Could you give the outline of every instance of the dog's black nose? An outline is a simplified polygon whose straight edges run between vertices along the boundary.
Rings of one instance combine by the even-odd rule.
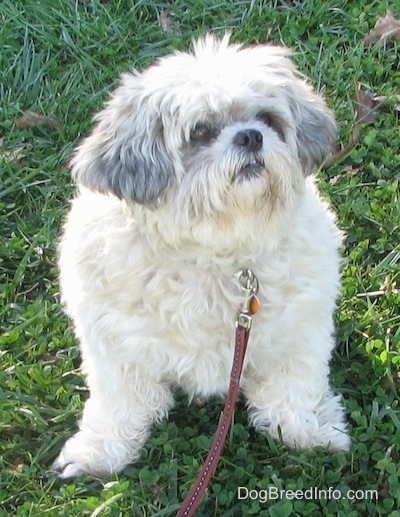
[[[234,138],[234,143],[240,147],[246,148],[251,151],[257,151],[262,147],[263,137],[260,131],[252,129],[245,129],[247,130],[242,130],[237,133]]]

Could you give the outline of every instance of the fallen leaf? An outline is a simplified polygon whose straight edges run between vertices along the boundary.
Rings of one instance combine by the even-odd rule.
[[[332,154],[327,158],[322,167],[325,170],[329,169],[333,164],[351,151],[359,141],[361,131],[360,124],[373,124],[376,120],[376,114],[375,114],[377,103],[374,99],[373,93],[362,89],[360,83],[357,83],[355,89],[355,119],[353,129],[350,135],[349,140],[342,148],[335,153]]]
[[[378,19],[376,23],[374,28],[364,37],[364,42],[367,44],[371,44],[378,36],[379,38],[376,44],[377,46],[381,47],[385,45],[388,41],[393,40],[400,40],[400,20],[396,19],[391,10],[387,10],[386,16]]]
[[[329,182],[331,185],[335,185],[337,183],[343,178],[355,176],[359,173],[360,169],[360,167],[354,168],[350,166],[351,167],[344,167],[345,171],[346,172],[337,175],[331,178],[330,178]]]
[[[360,83],[357,83],[356,88],[356,123],[376,123],[376,111],[375,109],[378,103],[375,99],[374,94],[370,91],[361,89]]]
[[[395,289],[396,285],[396,281],[392,282],[391,278],[388,276],[386,276],[383,283],[380,285],[380,289],[386,292],[391,293],[389,292],[399,293],[399,289]]]
[[[25,156],[23,152],[24,151],[24,147],[22,146],[18,146],[13,149],[5,150],[0,151],[0,158],[1,160],[12,161],[20,160],[24,158]],[[4,142],[4,137],[0,137],[0,146],[2,149]]]
[[[394,95],[392,96],[374,96],[374,100],[380,105],[386,102],[387,101],[391,101],[392,99],[396,99],[397,103],[393,106],[396,111],[400,111],[400,95]]]
[[[29,110],[24,112],[24,114],[16,120],[16,127],[21,130],[27,129],[35,127],[46,127],[55,130],[59,129],[59,125],[57,121],[47,116],[38,114]]]
[[[150,489],[150,491],[154,494],[158,494],[164,490],[165,490],[165,486],[161,485],[163,484],[153,483],[149,483],[145,485]]]
[[[20,146],[10,150],[6,150],[0,153],[0,159],[6,160],[11,162],[12,161],[16,161],[25,158],[25,156],[23,152],[24,150],[24,146]]]
[[[171,9],[167,8],[166,8],[161,11],[160,16],[160,24],[163,31],[167,33],[179,33],[179,23],[175,20],[172,18],[171,13],[172,13]]]

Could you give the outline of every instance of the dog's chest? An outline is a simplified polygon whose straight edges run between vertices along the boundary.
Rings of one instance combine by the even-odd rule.
[[[220,275],[197,271],[192,268],[181,267],[174,270],[164,271],[159,270],[150,275],[143,286],[142,299],[143,306],[159,323],[165,330],[186,335],[196,333],[201,334],[205,332],[215,334],[233,325],[236,313],[240,300],[238,288],[234,278],[222,273]]]
[[[189,268],[184,268],[179,271],[157,271],[148,280],[142,291],[142,297],[138,301],[144,316],[148,322],[148,345],[146,349],[146,359],[152,358],[165,373],[165,376],[180,384],[189,394],[200,394],[207,396],[217,393],[223,393],[227,388],[234,346],[234,328],[237,310],[239,305],[237,285],[234,278],[194,271]]]

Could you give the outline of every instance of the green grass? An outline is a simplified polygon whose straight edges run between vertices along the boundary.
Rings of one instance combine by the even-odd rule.
[[[175,48],[187,48],[192,37],[211,29],[233,31],[233,39],[250,43],[275,39],[295,49],[295,59],[336,111],[343,143],[352,131],[354,84],[389,98],[377,113],[376,124],[364,127],[359,143],[349,156],[320,176],[322,189],[335,207],[342,227],[348,235],[344,251],[343,290],[337,315],[338,343],[333,362],[332,383],[344,396],[353,444],[350,454],[330,455],[326,451],[296,452],[248,430],[246,409],[240,404],[224,452],[198,515],[223,517],[247,515],[276,516],[400,516],[400,422],[399,399],[400,329],[400,288],[399,113],[391,96],[400,93],[399,43],[390,43],[382,48],[364,46],[361,39],[385,13],[385,5],[379,1],[321,1],[285,2],[180,0],[173,3],[142,1],[2,0],[0,7],[0,143],[0,360],[0,516],[173,516],[196,476],[216,428],[223,401],[216,400],[203,407],[187,407],[184,396],[168,420],[157,427],[143,452],[141,460],[110,480],[101,481],[83,477],[62,483],[48,469],[65,439],[72,434],[87,394],[79,370],[79,354],[72,330],[59,305],[56,263],[57,238],[73,190],[66,165],[74,144],[91,128],[91,119],[122,72],[133,66],[142,67]],[[238,501],[237,486],[260,490],[272,486],[282,489],[335,488],[345,494],[348,489],[377,489],[379,501],[362,499]],[[61,127],[56,131],[48,128],[18,130],[15,121],[27,109],[55,118]],[[158,19],[161,9],[170,6],[181,33],[163,33]],[[19,157],[12,158],[5,153],[19,151]]]

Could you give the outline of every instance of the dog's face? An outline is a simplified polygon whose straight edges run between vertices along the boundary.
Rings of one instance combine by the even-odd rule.
[[[274,46],[258,46],[245,49],[228,43],[227,35],[221,41],[209,36],[195,43],[193,54],[179,53],[160,59],[158,63],[143,72],[124,75],[121,84],[103,111],[97,115],[93,133],[83,141],[72,161],[73,175],[80,184],[96,191],[113,194],[131,204],[143,206],[154,212],[161,209],[164,219],[166,212],[179,214],[180,225],[197,221],[217,221],[221,225],[225,219],[239,218],[241,214],[265,213],[268,219],[290,210],[302,192],[305,176],[323,161],[335,137],[335,122],[324,102],[298,75],[285,50]]]

